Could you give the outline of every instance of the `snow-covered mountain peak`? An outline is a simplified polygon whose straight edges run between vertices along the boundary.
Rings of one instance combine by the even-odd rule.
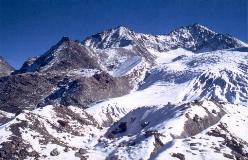
[[[176,29],[165,36],[171,37],[166,42],[167,44],[173,48],[177,48],[181,47],[192,51],[197,53],[204,52],[226,49],[232,48],[243,47],[247,46],[247,44],[229,35],[225,34],[217,33],[202,25],[198,24],[192,24],[194,25],[190,25]]]
[[[194,23],[196,24],[189,25],[185,27],[187,28],[200,31],[201,32],[210,32],[215,33],[215,32],[211,30],[207,27],[198,23]]]
[[[117,33],[121,36],[126,36],[126,34],[128,34],[132,32],[131,30],[124,26],[117,26],[116,28],[112,29],[112,32],[119,32]]]
[[[76,41],[72,40],[67,37],[63,37],[57,44],[53,46],[45,53],[38,57],[34,58],[31,59],[25,62],[21,68],[17,73],[29,72],[42,71],[42,72],[47,71],[65,71],[82,68],[91,69],[98,69],[101,67],[99,66],[98,61],[93,52],[91,49],[83,45],[78,41]]]
[[[191,34],[188,36],[192,36],[194,38],[195,38],[194,36],[201,36],[201,37],[205,35],[210,35],[212,36],[216,34],[215,32],[204,26],[197,23],[194,24],[186,26],[180,27],[176,29],[170,33],[168,34],[171,35],[178,35],[186,33]]]
[[[111,29],[102,32],[88,37],[82,43],[91,48],[96,49],[120,48],[124,48],[136,46],[141,46],[146,49],[153,49],[159,51],[166,51],[179,48],[183,48],[197,53],[218,50],[248,46],[247,44],[229,35],[221,34],[217,33],[202,25],[196,23],[191,25],[180,27],[171,32],[167,34],[158,35],[154,35],[139,33],[132,31],[125,27],[121,26]]]
[[[134,37],[134,32],[123,26],[119,26],[112,29],[109,29],[91,36],[87,37],[83,42],[86,46],[88,46],[92,48],[102,49],[111,48],[124,47],[129,45],[132,44]]]

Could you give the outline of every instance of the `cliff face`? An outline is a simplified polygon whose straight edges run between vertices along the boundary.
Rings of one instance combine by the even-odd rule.
[[[42,107],[50,104],[57,105],[63,105],[67,106],[72,105],[80,107],[87,108],[89,104],[109,98],[123,95],[128,93],[133,86],[128,79],[130,79],[130,76],[114,77],[105,71],[96,54],[93,50],[76,42],[64,37],[46,53],[38,57],[32,59],[25,62],[21,69],[16,71],[11,75],[0,78],[0,98],[1,104],[0,109],[9,112],[17,113],[24,109],[32,110],[38,107]]]

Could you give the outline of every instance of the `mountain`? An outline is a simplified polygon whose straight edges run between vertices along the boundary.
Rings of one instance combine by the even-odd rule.
[[[248,107],[248,45],[232,36],[217,33],[199,24],[195,24],[182,27],[163,35],[154,35],[138,33],[122,26],[107,30],[88,37],[81,42],[64,37],[44,54],[28,59],[21,68],[0,79],[0,159],[105,159],[109,160],[122,159],[142,159],[146,160],[161,159],[197,160],[204,159],[229,160],[227,159],[247,160],[248,154]]]
[[[10,75],[8,74],[12,74],[10,73],[14,71],[14,68],[5,61],[3,57],[0,56],[0,77]]]
[[[170,48],[184,48],[191,51],[196,52],[204,52],[217,50],[233,48],[242,47],[247,45],[239,40],[228,35],[216,33],[206,27],[199,24],[194,24],[188,26],[179,28],[172,32],[168,34],[169,38],[169,43],[173,42],[172,43]],[[166,37],[162,38],[166,40]],[[172,44],[174,43],[175,45]]]
[[[114,48],[124,47],[136,45],[143,45],[147,48],[154,49],[160,51],[167,51],[172,49],[183,48],[195,52],[204,52],[225,49],[243,47],[247,47],[247,44],[229,35],[222,34],[216,33],[212,31],[206,27],[199,24],[190,25],[178,28],[171,32],[167,34],[163,35],[153,35],[138,33],[134,33],[136,32],[130,30],[123,26],[119,26],[119,27],[102,32],[86,38],[83,43],[88,46],[99,49]]]
[[[64,71],[83,68],[88,69],[100,69],[100,66],[96,57],[92,50],[83,46],[79,42],[71,40],[67,37],[63,37],[56,45],[52,47],[44,54],[34,59],[34,58],[24,63],[24,64],[18,72],[18,73],[33,72],[37,71],[39,72]]]
[[[73,105],[84,108],[90,104],[107,98],[124,95],[128,93],[132,85],[131,81],[126,81],[129,77],[128,75],[121,78],[117,77],[113,77],[108,73],[101,68],[103,68],[98,59],[96,53],[88,47],[81,45],[78,41],[73,41],[68,38],[64,37],[54,46],[41,56],[30,59],[24,63],[20,70],[15,71],[12,75],[0,78],[0,98],[1,104],[0,109],[6,111],[14,113],[18,113],[24,109],[32,109],[50,104],[58,105],[61,104],[66,106]]]
[[[117,48],[135,44],[135,42],[133,42],[136,38],[136,33],[123,26],[118,26],[118,27],[104,31],[105,32],[98,33],[94,35],[90,36],[85,39],[83,43],[88,46],[92,48],[102,49],[111,48]]]

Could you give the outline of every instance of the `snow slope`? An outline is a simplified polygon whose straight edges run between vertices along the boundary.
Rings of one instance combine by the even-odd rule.
[[[248,153],[248,145],[247,144],[248,138],[246,134],[248,121],[248,111],[247,107],[225,103],[221,103],[210,101],[194,102],[176,105],[172,104],[154,105],[149,105],[141,107],[128,103],[122,107],[110,100],[96,105],[91,108],[84,110],[72,106],[67,108],[61,107],[47,106],[41,109],[37,109],[33,111],[26,111],[15,117],[15,119],[1,127],[1,142],[10,142],[16,136],[22,141],[17,146],[27,145],[28,157],[43,159],[69,159],[77,159],[81,158],[94,159],[171,159],[175,158],[175,154],[180,153],[187,159],[229,159],[224,156],[232,155],[243,156]],[[60,153],[56,156],[52,156],[51,153],[55,148]],[[229,144],[231,140],[235,141],[236,148]],[[19,150],[17,149],[10,155],[14,156],[18,154]],[[14,147],[17,144],[13,143]]]
[[[197,99],[214,99],[239,104],[247,105],[247,91],[248,87],[247,83],[248,79],[247,75],[248,57],[248,52],[241,52],[233,50],[225,50],[193,54],[192,52],[179,49],[166,52],[158,52],[152,51],[153,54],[159,58],[156,60],[157,64],[150,69],[139,90],[145,90],[150,86],[158,85],[162,87],[165,83],[168,89],[168,94],[172,93],[173,97],[182,97],[175,101],[172,102],[189,101]],[[181,91],[174,94],[173,89],[178,87]],[[173,86],[170,90],[169,88]]]
[[[139,88],[124,96],[113,98],[92,104],[88,109],[81,109],[77,107],[48,106],[32,111],[24,111],[1,126],[1,143],[6,145],[0,149],[8,157],[16,157],[22,149],[26,148],[23,157],[43,159],[68,159],[77,159],[81,158],[92,159],[215,159],[219,160],[233,158],[241,158],[246,159],[248,154],[248,146],[247,127],[248,123],[247,93],[247,80],[246,76],[248,51],[226,50],[194,54],[193,52],[182,49],[178,49],[167,52],[150,51],[156,58],[155,62],[151,68],[147,68],[147,73],[143,82],[139,84]],[[121,63],[125,66],[130,66],[127,71],[140,59],[138,57],[129,63]],[[122,75],[127,73],[124,66],[124,72],[115,72]],[[80,74],[76,69],[69,74]],[[8,148],[10,142],[14,147],[18,149]],[[58,155],[54,156],[53,151],[58,151]]]

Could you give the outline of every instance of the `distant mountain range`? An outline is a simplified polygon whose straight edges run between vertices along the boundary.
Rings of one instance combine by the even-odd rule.
[[[248,156],[248,93],[248,44],[241,41],[229,35],[217,33],[199,24],[193,24],[176,29],[168,34],[156,35],[137,33],[123,26],[116,27],[88,37],[84,41],[73,40],[65,36],[41,56],[33,57],[27,60],[20,69],[15,70],[0,56],[0,159],[118,159],[178,159],[182,160],[201,159],[229,159],[246,160]]]

